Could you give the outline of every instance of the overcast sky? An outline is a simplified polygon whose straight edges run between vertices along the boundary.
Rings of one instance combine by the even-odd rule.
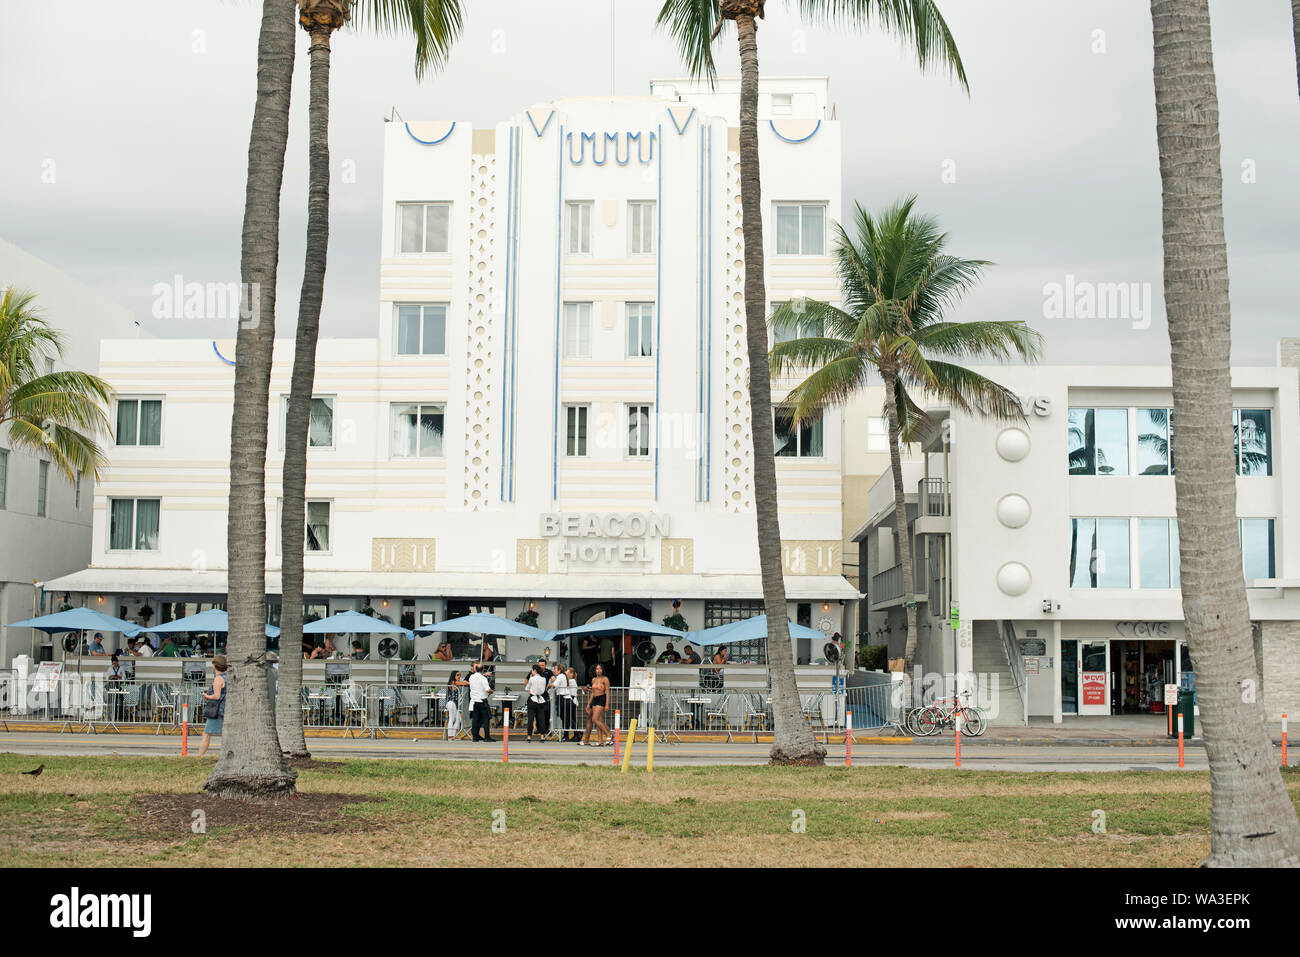
[[[758,35],[764,75],[826,74],[844,135],[845,200],[875,209],[911,191],[949,232],[952,252],[998,263],[954,317],[1029,320],[1047,336],[1049,362],[1168,362],[1161,284],[1160,190],[1154,122],[1150,14],[1145,0],[940,0],[971,79],[969,98],[943,76],[921,75],[890,38],[806,30],[775,1]],[[0,235],[133,309],[148,331],[165,336],[230,335],[233,330],[200,321],[151,319],[152,286],[180,273],[188,282],[236,279],[260,6],[251,0],[7,1],[0,33]],[[334,42],[331,119],[333,161],[332,230],[322,336],[373,336],[377,312],[383,120],[394,106],[405,119],[456,119],[487,126],[532,103],[567,95],[608,94],[612,75],[617,94],[645,95],[651,78],[682,75],[668,37],[653,28],[659,0],[618,0],[611,47],[611,0],[468,0],[464,33],[444,74],[415,84],[411,42],[347,30]],[[1220,0],[1212,4],[1234,328],[1233,362],[1273,364],[1277,337],[1300,334],[1293,286],[1300,263],[1300,105],[1287,0]],[[300,31],[283,209],[278,333],[291,333],[302,267],[306,199],[307,39]],[[1069,282],[1150,284],[1154,320],[1047,316],[1044,288]],[[733,31],[720,40],[720,71],[738,73]],[[344,161],[355,163],[355,183],[338,175]]]

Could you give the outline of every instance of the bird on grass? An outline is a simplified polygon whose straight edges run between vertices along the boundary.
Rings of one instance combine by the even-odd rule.
[[[30,771],[21,772],[21,773],[35,777],[40,775],[44,769],[44,765],[43,763],[36,768]]]

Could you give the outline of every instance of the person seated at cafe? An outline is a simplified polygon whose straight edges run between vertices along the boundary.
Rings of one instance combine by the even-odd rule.
[[[364,660],[368,657],[359,639],[352,642],[352,649],[351,658],[354,660]]]
[[[701,659],[698,653],[694,651],[691,645],[687,644],[683,649],[682,655],[680,659],[681,663],[693,665],[697,665],[701,663]]]
[[[681,659],[679,653],[675,650],[672,641],[666,643],[665,650],[660,654],[656,660],[657,663],[678,663]]]
[[[102,633],[96,633],[89,647],[89,654],[92,656],[103,656],[107,654],[102,642],[103,638]]]
[[[310,659],[314,657],[315,646],[313,639],[309,636],[303,636],[301,643],[302,655],[304,659]]]
[[[105,681],[118,681],[125,680],[125,674],[121,667],[118,656],[115,654],[111,656],[110,665],[105,677]]]
[[[172,636],[168,633],[164,639],[161,647],[157,653],[157,657],[179,657],[179,653]]]
[[[195,650],[195,655],[202,657],[211,657],[212,652],[209,647],[208,638],[205,636],[199,636],[196,643]]]
[[[490,662],[498,660],[499,656],[489,641],[484,640],[483,646],[482,659],[483,662]]]
[[[342,653],[338,651],[334,643],[332,636],[326,635],[324,642],[324,649],[325,653],[324,657],[329,658],[338,658],[342,657]]]
[[[453,656],[451,646],[449,642],[444,641],[440,643],[434,656],[436,660],[445,661],[449,661],[453,660]]]
[[[314,647],[308,657],[312,660],[318,660],[327,658],[328,654],[323,644],[319,646]]]
[[[146,637],[138,638],[136,655],[142,657],[150,657],[154,656],[154,649]]]

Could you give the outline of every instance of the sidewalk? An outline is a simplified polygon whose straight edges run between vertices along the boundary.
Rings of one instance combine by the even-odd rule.
[[[1165,716],[1131,715],[1110,716],[1068,716],[1058,725],[1049,718],[1031,717],[1028,725],[1006,725],[990,726],[984,735],[977,738],[964,737],[963,744],[991,743],[1025,745],[1130,746],[1177,746],[1177,737],[1169,737]],[[913,738],[912,743],[941,744],[952,746],[953,732],[947,731],[939,735]],[[1275,746],[1281,745],[1281,726],[1279,721],[1270,727],[1270,737]],[[1185,739],[1187,747],[1203,747],[1198,725],[1198,736]],[[1288,729],[1288,744],[1294,746],[1296,742],[1293,733]]]

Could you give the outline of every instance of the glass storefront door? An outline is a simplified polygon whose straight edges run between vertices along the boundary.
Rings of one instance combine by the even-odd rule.
[[[1109,660],[1110,642],[1104,641],[1080,641],[1079,656],[1079,677],[1080,693],[1078,714],[1083,715],[1110,715],[1110,698],[1109,691],[1110,673]]]
[[[1074,640],[1062,640],[1060,644],[1061,650],[1061,690],[1062,714],[1078,714],[1078,642]]]

